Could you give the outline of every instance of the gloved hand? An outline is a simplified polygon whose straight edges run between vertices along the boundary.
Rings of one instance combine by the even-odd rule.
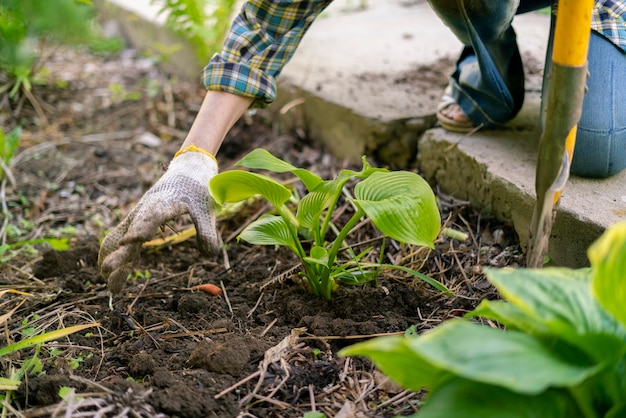
[[[217,161],[212,155],[192,145],[178,152],[161,178],[144,195],[133,209],[118,226],[104,238],[99,253],[98,261],[102,274],[107,280],[109,291],[114,294],[119,293],[122,289],[135,261],[139,256],[142,243],[150,240],[157,229],[169,220],[186,213],[190,214],[196,228],[198,248],[203,254],[210,255],[218,252],[220,240],[216,230],[213,203],[208,187],[210,179],[218,173]]]

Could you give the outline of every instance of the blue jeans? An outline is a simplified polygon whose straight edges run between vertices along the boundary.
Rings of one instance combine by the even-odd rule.
[[[551,0],[428,0],[434,11],[461,41],[465,45],[450,80],[452,96],[473,123],[487,127],[496,127],[513,118],[521,109],[524,99],[524,71],[515,33],[511,25],[515,15],[551,5]],[[575,149],[571,172],[577,175],[591,177],[608,177],[626,168],[626,110],[626,63],[626,54],[600,35],[592,33],[589,46],[588,61],[590,76],[587,82],[588,90],[585,96],[581,119],[579,123]]]

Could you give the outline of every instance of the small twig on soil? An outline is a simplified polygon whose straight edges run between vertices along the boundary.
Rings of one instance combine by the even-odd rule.
[[[461,262],[453,245],[453,241],[450,241],[450,253],[452,253],[453,257],[455,260],[458,266],[458,268],[464,280],[463,280],[466,287],[469,292],[472,292],[473,290],[471,286],[467,275]]]
[[[167,321],[171,322],[177,326],[185,332],[186,333],[181,335],[188,335],[192,337],[193,337],[194,341],[199,342],[200,342],[200,339],[197,339],[194,335],[197,333],[194,333],[187,329],[184,325],[170,317],[171,318],[167,318]],[[170,334],[170,338],[172,337]],[[163,336],[160,337],[163,338]],[[203,333],[205,332],[204,330]]]
[[[177,273],[166,276],[160,279],[155,280],[153,281],[153,285],[166,281],[170,281],[173,279],[180,278],[178,277],[184,276],[188,274],[188,271],[184,271],[184,272]]]
[[[252,315],[256,310],[260,304],[264,295],[264,292],[261,292],[255,304],[251,310],[247,313],[247,318],[250,318]]]
[[[226,270],[230,270],[231,268],[231,266],[227,250],[225,246],[222,246],[222,251],[224,263],[224,267]]]
[[[338,336],[318,336],[304,337],[300,337],[301,340],[341,340],[364,339],[369,339],[377,337],[389,336],[400,335],[404,335],[405,331],[397,331],[399,332],[386,333],[382,333],[363,335]]]
[[[228,332],[228,328],[222,327],[223,328],[218,328],[206,330],[194,331],[187,331],[183,333],[169,334],[161,335],[160,338],[164,340],[169,339],[179,338],[186,337],[193,337],[194,341],[199,342],[200,340],[194,336],[201,335],[207,335],[224,333]],[[184,326],[181,328],[185,330]]]
[[[256,394],[254,394],[254,398],[272,404],[281,409],[284,409],[293,408],[290,404],[265,396]]]
[[[155,346],[157,349],[161,349],[160,345],[145,328],[134,319],[131,314],[121,314],[122,317],[126,319],[128,324],[131,328],[135,327],[150,338],[153,342]],[[132,326],[131,324],[132,321]]]
[[[21,88],[22,91],[33,107],[41,121],[42,125],[48,125],[49,121],[41,105],[35,96],[30,90],[26,88]]]
[[[147,287],[149,283],[150,279],[148,277],[133,300],[130,305],[127,306],[127,311],[128,315],[132,315],[132,311],[134,306],[137,301],[141,296]]]
[[[311,409],[312,412],[316,412],[315,395],[314,390],[314,386],[313,384],[309,384],[308,388],[310,401]]]
[[[231,316],[234,315],[232,307],[227,293],[225,287],[223,283],[224,282],[220,280],[220,284],[222,289],[223,295],[229,309]]]
[[[39,289],[52,287],[30,273],[16,266],[7,263],[7,266],[12,269],[19,273],[24,275],[27,280],[31,280],[36,282],[37,284],[36,286],[32,284],[25,287],[31,288],[35,288]],[[11,287],[14,288],[14,286]]]
[[[410,399],[416,396],[416,393],[408,390],[405,390],[392,397],[378,405],[373,409],[378,410],[392,404],[394,405],[400,403],[406,403]]]
[[[458,218],[462,221],[466,228],[470,236],[472,244],[473,243],[477,243],[476,237],[470,225],[466,219],[460,214],[461,213],[457,214]],[[480,215],[478,215],[477,226],[477,232],[479,232],[480,228]]]
[[[245,378],[239,381],[227,388],[223,390],[214,396],[214,399],[218,399],[235,389],[240,386],[253,379],[261,374],[261,370],[257,370],[257,371],[253,373]]]
[[[365,371],[356,371],[355,374],[359,374],[361,373],[365,375],[365,378],[358,378],[358,376],[355,376],[355,380],[356,386],[359,392],[359,396],[355,399],[354,403],[361,403],[365,406],[365,399],[376,387],[375,379],[372,374]]]
[[[264,337],[269,330],[273,327],[278,320],[278,318],[275,318],[271,323],[267,325],[265,329],[261,332],[259,336],[260,338]]]
[[[11,406],[6,400],[2,400],[1,405],[2,403],[3,408],[5,408],[16,417],[21,418],[25,418],[25,415],[24,415]]]

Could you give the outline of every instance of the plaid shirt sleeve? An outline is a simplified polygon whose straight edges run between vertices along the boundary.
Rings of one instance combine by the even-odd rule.
[[[222,52],[214,55],[202,72],[202,80],[205,87],[210,90],[219,90],[254,99],[253,107],[265,107],[272,103],[276,95],[276,84],[275,79],[292,56],[304,34],[314,20],[332,0],[246,0],[239,14],[235,19],[225,39]]]
[[[592,13],[592,19],[591,28],[605,37],[623,51],[626,51],[626,3],[622,0],[596,0]]]

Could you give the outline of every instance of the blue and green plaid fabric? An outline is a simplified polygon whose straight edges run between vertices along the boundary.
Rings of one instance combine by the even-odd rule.
[[[228,33],[221,53],[214,55],[203,71],[202,82],[208,90],[220,90],[255,99],[252,107],[265,107],[274,101],[276,94],[276,84],[275,79],[292,56],[306,31],[317,16],[330,4],[333,0],[247,0],[244,4]],[[622,0],[596,0],[592,16],[592,29],[600,33],[621,49],[626,51],[626,3]]]
[[[275,99],[276,93],[275,79],[292,56],[306,31],[317,16],[330,4],[332,0],[247,0],[228,33],[221,53],[214,55],[203,71],[202,82],[208,90],[220,90],[255,99],[252,107],[265,107]]]
[[[605,37],[621,49],[626,52],[626,3],[622,0],[596,0],[592,15],[592,21],[591,28]]]

